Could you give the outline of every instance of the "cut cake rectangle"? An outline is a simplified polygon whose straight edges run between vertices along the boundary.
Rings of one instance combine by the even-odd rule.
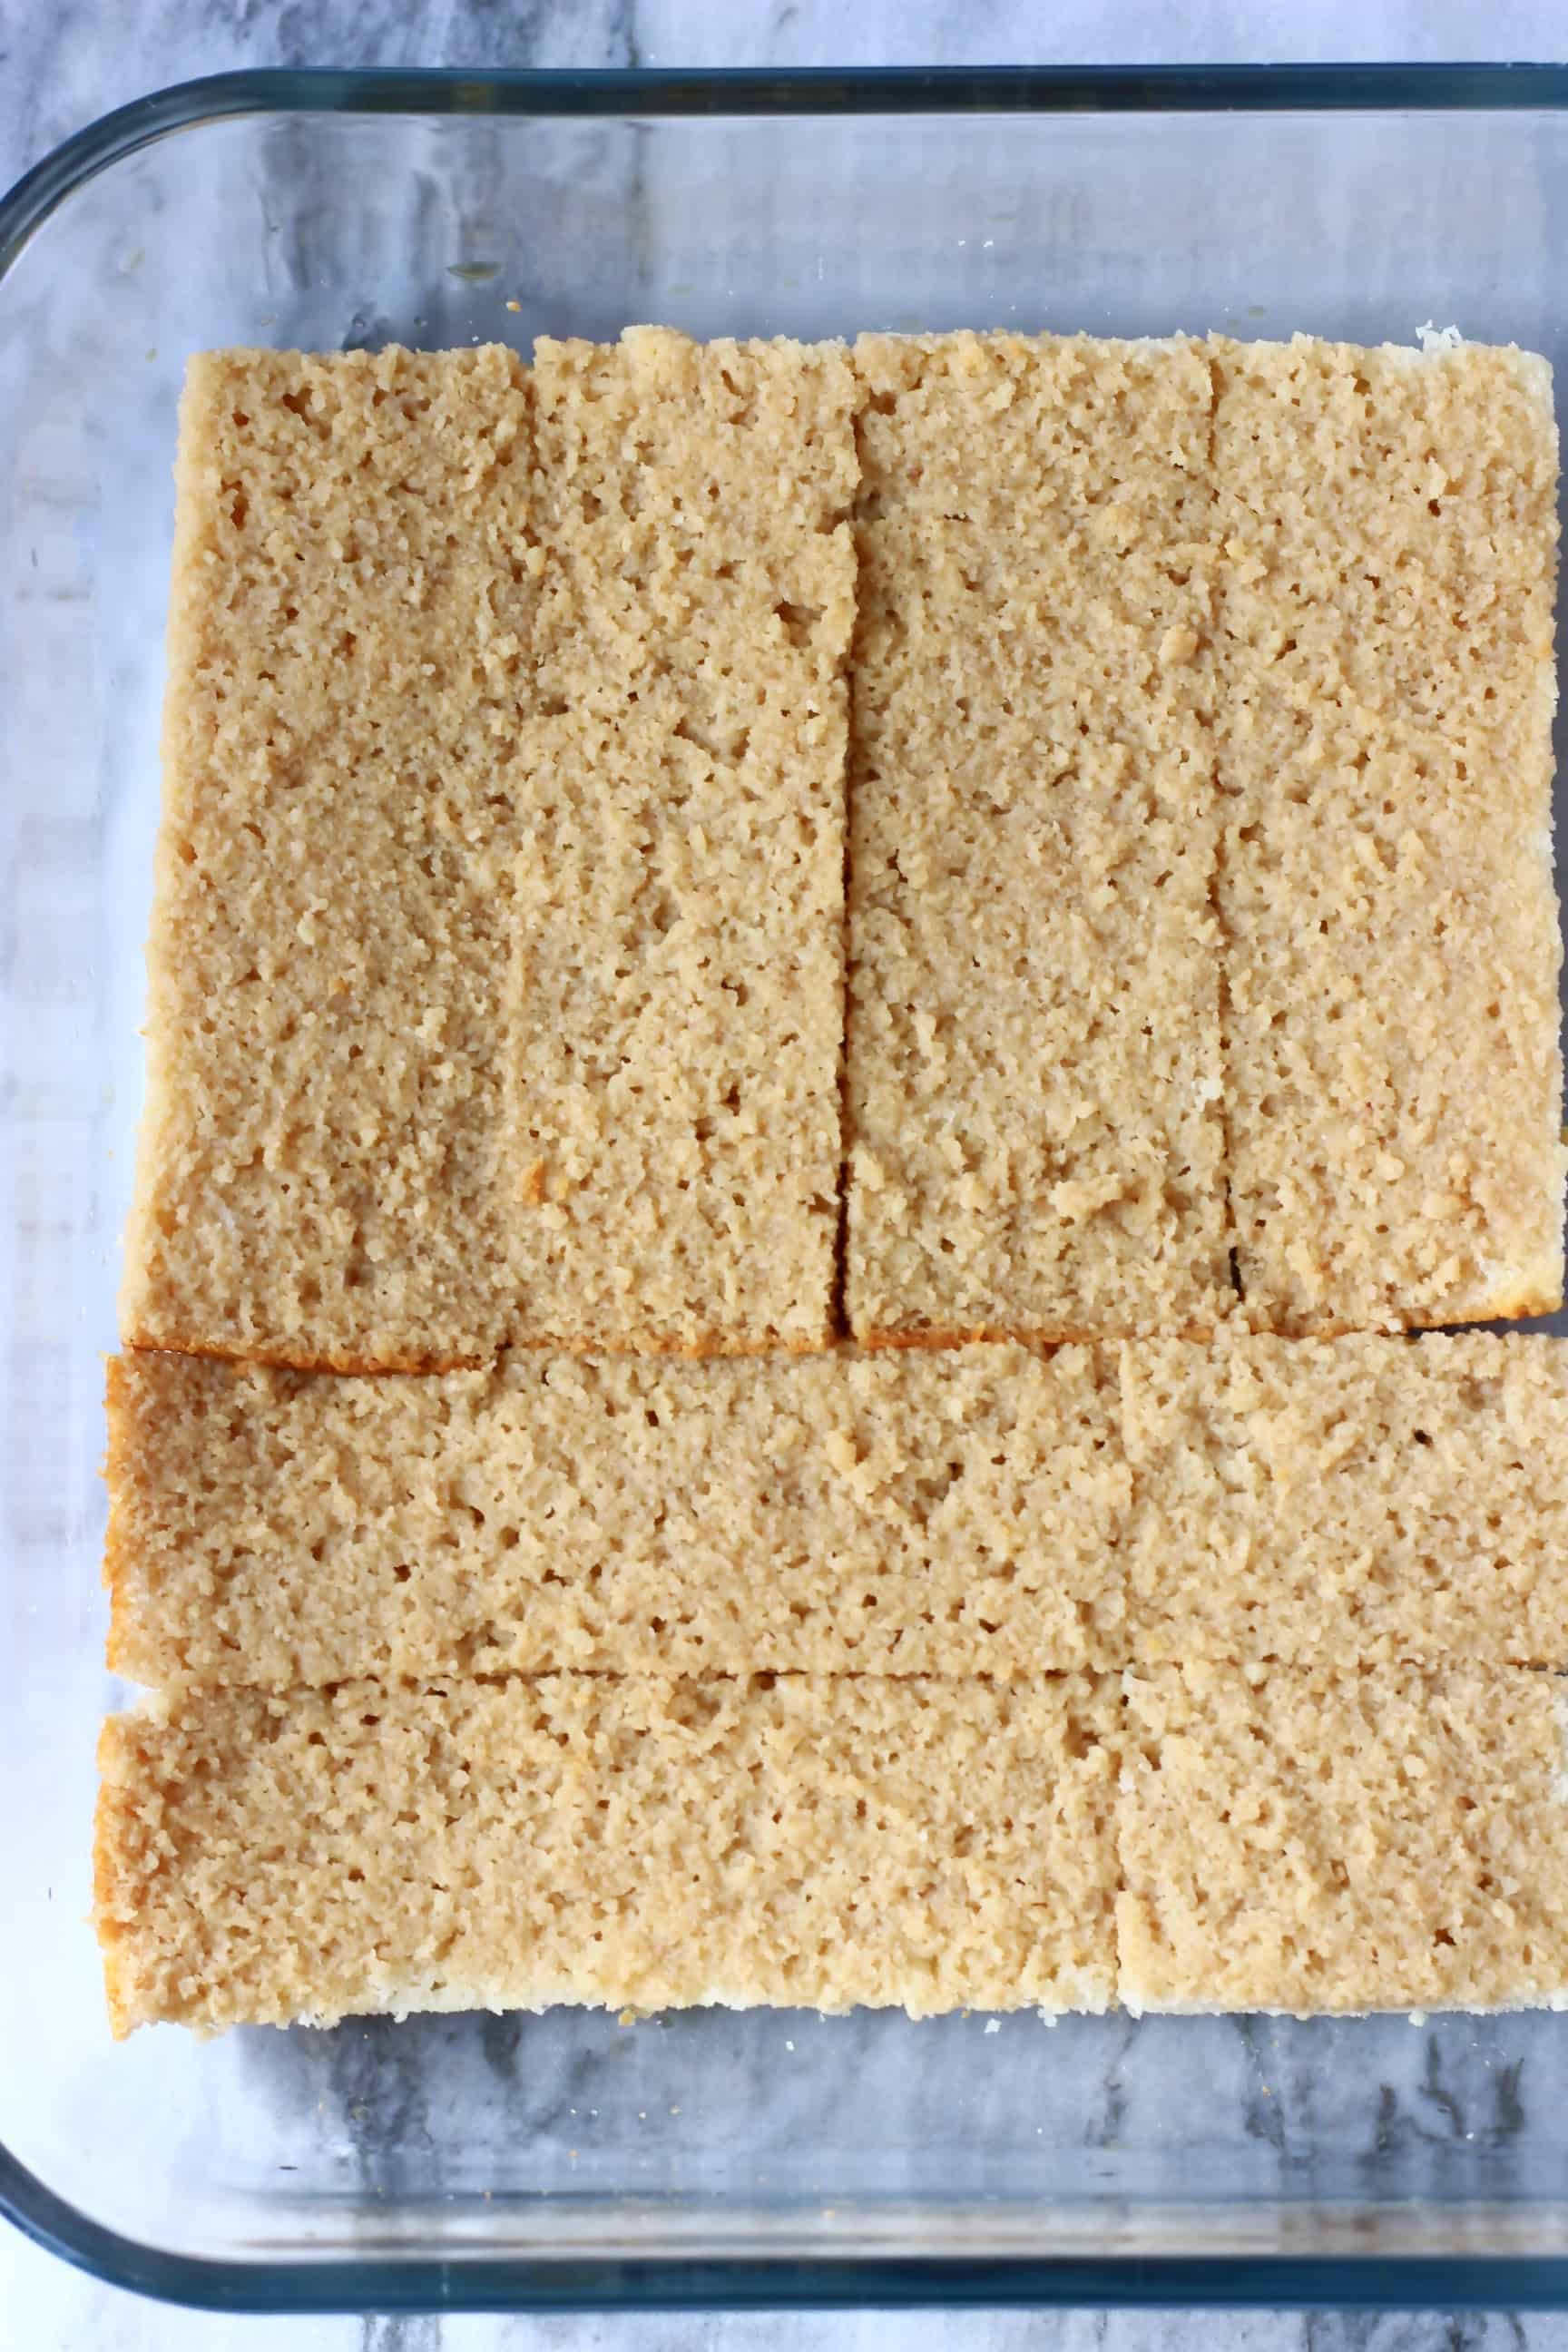
[[[583,1675],[389,1688],[363,1683],[320,1694],[207,1693],[110,1721],[102,1737],[96,1910],[115,2031],[167,2020],[207,2029],[376,2011],[581,2003],[648,2010],[688,2004],[900,2005],[918,2014],[968,2007],[1103,2010],[1113,1990],[1113,1686],[1081,1677],[1020,1685],[862,1678],[680,1681]]]
[[[1218,933],[1210,905],[1217,836],[1213,748],[1211,384],[1200,345],[963,334],[861,339],[860,604],[852,683],[847,1304],[854,1336],[868,1341],[987,1335],[1054,1338],[1209,1328],[1231,1305],[1223,1170]]]
[[[1539,1335],[1466,1333],[1408,1339],[1369,1334],[1322,1340],[1234,1336],[1212,1349],[1177,1340],[1127,1343],[1120,1365],[1121,1430],[1133,1493],[1123,1559],[1128,1654],[1141,1661],[1239,1660],[1348,1665],[1404,1661],[1568,1665],[1568,1343]]]
[[[536,465],[534,521],[542,557],[533,643],[539,717],[524,772],[507,1055],[508,1132],[529,1318],[513,1334],[602,1345],[658,1342],[690,1352],[764,1344],[819,1347],[829,1337],[840,1149],[847,662],[854,614],[855,557],[847,520],[857,478],[851,368],[840,346],[693,341],[667,331],[637,330],[614,347],[540,340],[533,372]]]
[[[1297,1331],[1439,1323],[1535,1314],[1562,1303],[1564,1153],[1560,1135],[1559,925],[1552,870],[1551,805],[1557,445],[1548,363],[1511,348],[1366,349],[1300,338],[1289,344],[1214,342],[1215,529],[1222,541],[1217,743],[1226,815],[1218,901],[1225,929],[1226,1105],[1237,1264],[1249,1317],[1262,1326]]]
[[[1518,1669],[1392,1667],[1351,1674],[1192,1666],[1129,1673],[1119,1813],[1119,1998],[1133,2010],[1260,2011],[1307,2013],[1568,2005],[1568,1811],[1562,1685],[1556,1678]]]
[[[651,332],[613,350],[543,345],[536,381],[510,352],[213,353],[193,362],[183,412],[163,820],[151,952],[150,1084],[121,1312],[132,1342],[350,1370],[451,1365],[536,1339],[692,1350],[821,1342],[830,1321],[842,1017],[843,677],[854,570],[846,510],[856,471],[847,361],[788,344],[702,346]]]
[[[699,1362],[513,1352],[491,1370],[424,1378],[312,1375],[138,1353],[111,1364],[109,1383],[110,1664],[139,1681],[288,1685],[447,1673],[795,1671],[1017,1675],[1185,1659],[1335,1664],[1453,1660],[1568,1666],[1568,1347],[1549,1338],[1478,1334],[1306,1341],[1238,1333],[1215,1348],[1172,1339],[1037,1354],[1011,1344]]]
[[[121,1312],[132,1342],[347,1365],[437,1361],[492,1348],[508,1319],[500,1175],[500,999],[517,837],[509,769],[529,702],[531,442],[524,373],[513,353],[496,348],[442,353],[211,352],[191,361],[182,410],[163,744],[163,802],[149,953],[148,1075]]]
[[[491,1371],[354,1379],[133,1353],[110,1366],[110,1664],[143,1683],[290,1685],[563,1668],[685,1674],[778,1670],[1016,1675],[1122,1661],[1121,1534],[1128,1496],[1113,1366],[1076,1347],[1044,1360],[1018,1347],[700,1361],[513,1353]]]

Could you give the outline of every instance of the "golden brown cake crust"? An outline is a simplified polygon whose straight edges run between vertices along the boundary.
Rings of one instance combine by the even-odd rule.
[[[890,1350],[948,1349],[976,1345],[1016,1344],[1043,1349],[1068,1345],[1100,1345],[1119,1339],[1117,1330],[1097,1330],[1068,1326],[1017,1328],[982,1326],[962,1329],[931,1328],[879,1329],[858,1338],[856,1344],[868,1351]],[[1226,1316],[1214,1325],[1174,1326],[1171,1337],[1205,1339],[1229,1327],[1232,1318]]]

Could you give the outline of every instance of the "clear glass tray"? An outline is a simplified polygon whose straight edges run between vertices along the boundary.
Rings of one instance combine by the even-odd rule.
[[[87,1913],[96,1722],[121,1696],[101,1669],[100,1402],[137,1098],[176,389],[191,349],[232,341],[320,346],[608,334],[649,318],[707,335],[977,326],[1409,338],[1427,320],[1568,356],[1568,69],[1399,69],[715,75],[243,74],[151,98],[68,142],[0,205],[0,1562],[6,1643],[0,1769],[6,1871],[0,1979],[0,2196],[25,2228],[106,2276],[163,2294],[242,2309],[1091,2301],[1568,2305],[1568,2018],[1066,2021],[688,2013],[623,2028],[602,2015],[423,2020],[196,2042],[168,2030],[110,2044]]]

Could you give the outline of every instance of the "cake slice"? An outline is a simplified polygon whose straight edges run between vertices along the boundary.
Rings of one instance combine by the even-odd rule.
[[[685,2004],[900,2005],[916,2014],[968,2007],[1103,2010],[1113,1990],[1113,1686],[1081,1678],[1020,1685],[859,1678],[685,1681],[574,1676],[390,1687],[358,1683],[321,1694],[205,1693],[110,1721],[104,1731],[97,1850],[97,1914],[114,2030],[168,2020],[212,2030],[240,2022],[331,2021],[347,2013],[578,2003],[650,2010]]]
[[[700,1351],[822,1342],[831,1323],[842,1024],[844,678],[853,585],[851,376],[843,353],[785,344],[707,345],[647,332],[614,348],[542,345],[535,382],[510,352],[213,353],[193,362],[183,410],[163,823],[150,956],[149,1085],[121,1313],[131,1343],[337,1369],[432,1368],[487,1359],[509,1340]]]
[[[192,360],[183,401],[163,742],[163,803],[148,959],[147,1086],[120,1313],[131,1342],[344,1366],[439,1363],[493,1349],[513,1311],[500,1146],[504,1040],[500,1011],[518,843],[511,766],[530,702],[531,447],[523,370],[510,352],[214,352]]]
[[[1211,396],[1209,363],[1194,344],[959,334],[861,340],[854,356],[861,383],[860,604],[854,668],[849,923],[847,1306],[854,1336],[868,1342],[984,1335],[1057,1338],[1209,1328],[1232,1304],[1225,1213],[1213,736]]]
[[[1192,1666],[1130,1673],[1117,1835],[1121,1888],[1117,1901],[1120,1999],[1131,2009],[1311,2012],[1568,2006],[1568,1812],[1562,1684],[1542,1674],[1452,1665],[1427,1675],[1409,1667],[1348,1674]]]
[[[1568,1345],[1542,1336],[1467,1333],[1409,1339],[1362,1334],[1326,1341],[1239,1336],[1212,1349],[1175,1340],[1128,1343],[1120,1362],[1122,1433],[1134,1491],[1123,1560],[1130,1654],[1142,1661],[1210,1659],[1351,1665],[1398,1660],[1568,1665]]]
[[[512,1336],[704,1350],[770,1344],[820,1346],[829,1335],[837,1234],[842,1032],[846,665],[853,618],[856,561],[847,519],[856,479],[852,373],[839,346],[690,341],[668,331],[636,330],[615,347],[540,341],[534,370],[539,603],[533,638],[538,719],[523,772],[506,1060],[507,1150],[527,1315]]]
[[[1534,1315],[1562,1303],[1563,1153],[1560,1134],[1559,925],[1552,876],[1551,805],[1557,445],[1547,363],[1511,348],[1366,349],[1300,339],[1288,344],[1215,342],[1215,473],[1220,578],[1218,752],[1226,816],[1219,901],[1226,944],[1226,1085],[1237,1265],[1249,1318],[1293,1332]]]
[[[107,1579],[112,1594],[111,1665],[142,1683],[290,1685],[573,1667],[619,1673],[744,1673],[757,1669],[1016,1676],[1122,1660],[1121,1532],[1128,1497],[1113,1367],[1074,1347],[1045,1360],[1018,1347],[693,1362],[513,1353],[492,1371],[358,1380],[137,1354],[110,1364]]]

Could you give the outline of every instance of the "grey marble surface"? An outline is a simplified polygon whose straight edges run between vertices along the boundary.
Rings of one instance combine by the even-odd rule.
[[[1568,6],[1561,0],[1282,0],[1272,8],[1241,0],[0,0],[0,178],[8,180],[79,125],[153,86],[239,65],[574,65],[1211,59],[1513,56],[1568,58]],[[809,2352],[833,2345],[855,2352],[929,2352],[955,2342],[988,2352],[1106,2345],[1117,2352],[1277,2352],[1286,2347],[1500,2352],[1503,2346],[1568,2351],[1568,2319],[1486,2315],[1070,2314],[725,2318],[285,2321],[173,2313],[95,2285],[7,2233],[0,2233],[0,2352],[132,2352],[143,2347],[258,2347],[280,2340],[304,2352],[492,2352],[492,2347],[577,2352]]]

